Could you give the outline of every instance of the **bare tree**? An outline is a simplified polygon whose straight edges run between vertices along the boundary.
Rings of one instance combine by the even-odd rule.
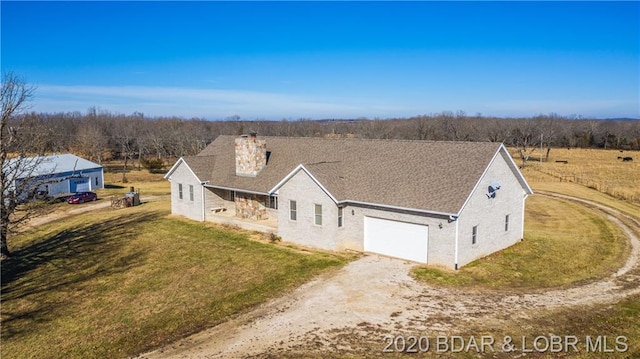
[[[136,123],[126,118],[122,118],[115,122],[114,138],[119,147],[120,153],[120,157],[124,160],[122,176],[122,183],[128,183],[126,176],[128,162],[133,160],[138,151],[136,146],[138,141],[136,141],[137,135],[136,131],[137,129]]]
[[[415,118],[411,131],[415,137],[415,139],[421,140],[425,140],[429,139],[432,134],[433,134],[434,130],[433,122],[426,116],[420,116]]]
[[[530,156],[540,143],[540,133],[536,123],[534,120],[529,118],[530,119],[520,119],[514,122],[514,127],[511,133],[513,143],[517,148],[522,161],[522,168],[524,168]]]
[[[82,121],[78,127],[75,140],[77,151],[90,160],[102,163],[103,157],[103,153],[107,145],[108,140],[104,133],[103,129],[99,124],[94,121]]]
[[[29,85],[21,78],[12,73],[2,73],[2,87],[1,91],[2,113],[0,124],[0,215],[1,219],[0,228],[0,254],[3,259],[11,255],[7,243],[7,239],[17,226],[41,212],[42,207],[31,203],[22,204],[27,199],[34,197],[40,185],[36,176],[39,164],[44,158],[38,155],[45,139],[35,131],[31,124],[23,114],[28,108],[28,103],[34,95],[35,88]],[[32,153],[37,156],[29,157]]]

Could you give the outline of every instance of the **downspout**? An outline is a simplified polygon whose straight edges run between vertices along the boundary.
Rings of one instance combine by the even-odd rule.
[[[459,238],[459,234],[458,236],[459,230],[459,226],[458,222],[459,216],[452,216],[452,214],[449,218],[449,221],[455,221],[455,232],[454,253],[454,269],[458,271],[458,260],[459,244],[458,246]]]
[[[528,196],[526,193],[523,197],[522,209],[521,218],[521,241],[525,240],[524,239],[524,227],[525,209],[525,201]]]
[[[454,261],[454,266],[455,270],[458,270],[458,254],[459,248],[458,250],[459,244],[458,246],[459,240],[459,223],[456,217],[455,221],[456,225],[455,226],[455,242]]]
[[[209,183],[209,181],[206,181],[201,183],[202,197],[202,203],[201,214],[202,222],[205,222],[206,220],[205,214],[206,216],[205,210],[206,206],[205,199],[205,184]]]

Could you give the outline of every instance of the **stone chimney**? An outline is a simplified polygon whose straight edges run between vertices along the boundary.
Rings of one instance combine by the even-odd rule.
[[[254,132],[249,135],[243,135],[239,138],[235,139],[235,167],[237,176],[254,177],[266,166],[266,140],[258,140],[256,132]]]

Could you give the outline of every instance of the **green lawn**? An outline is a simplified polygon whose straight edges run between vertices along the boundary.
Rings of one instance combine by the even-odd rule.
[[[527,199],[525,221],[525,240],[509,248],[473,262],[457,271],[453,271],[426,266],[417,267],[412,271],[415,277],[430,284],[451,286],[478,287],[500,289],[528,289],[556,287],[601,277],[611,273],[621,266],[628,252],[628,241],[618,228],[601,215],[581,205],[558,199],[534,195]]]
[[[280,295],[328,269],[340,267],[353,257],[320,252],[302,253],[277,245],[249,240],[250,233],[224,229],[170,217],[168,200],[120,210],[106,209],[92,212],[46,225],[11,239],[14,257],[2,262],[2,345],[0,354],[1,358],[122,358],[140,353],[214,325],[269,299]]]

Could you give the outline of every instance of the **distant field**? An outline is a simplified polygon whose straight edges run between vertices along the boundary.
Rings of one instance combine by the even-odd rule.
[[[548,162],[535,161],[539,156],[540,152],[534,152],[523,173],[531,184],[576,183],[588,187],[617,198],[640,204],[640,151],[625,151],[597,149],[580,149],[552,148]],[[510,152],[518,164],[521,164],[513,148]],[[624,162],[617,157],[632,157],[633,161]],[[551,190],[547,184],[546,189]]]
[[[104,197],[114,195],[118,195],[129,191],[132,186],[136,191],[140,192],[141,196],[152,195],[166,195],[170,194],[170,182],[164,178],[164,174],[158,173],[151,173],[147,170],[139,170],[136,169],[127,171],[126,175],[127,183],[122,182],[122,172],[104,172],[105,189],[97,191],[99,196]]]

